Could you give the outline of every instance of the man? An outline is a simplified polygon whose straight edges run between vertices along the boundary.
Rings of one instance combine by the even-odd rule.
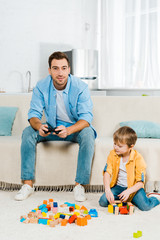
[[[79,149],[77,171],[75,180],[74,195],[76,201],[86,201],[85,191],[83,185],[89,184],[91,169],[91,165],[94,152],[94,144],[96,133],[91,124],[93,116],[92,113],[92,103],[87,85],[79,79],[70,74],[70,66],[68,58],[63,52],[54,52],[49,58],[49,76],[46,78],[38,82],[33,92],[28,118],[31,126],[25,128],[22,135],[21,154],[21,178],[24,184],[15,197],[16,200],[24,200],[34,192],[33,181],[35,178],[35,170],[36,148],[37,143],[45,141],[57,141],[59,140],[77,142],[79,145]],[[44,110],[47,123],[42,125],[41,121],[43,110]],[[50,125],[57,132],[47,132]]]

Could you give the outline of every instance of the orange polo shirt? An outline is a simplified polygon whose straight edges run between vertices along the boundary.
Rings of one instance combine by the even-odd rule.
[[[137,150],[132,149],[130,154],[128,162],[126,163],[127,181],[128,188],[129,188],[136,184],[136,183],[140,181],[144,183],[145,182],[146,168],[146,164],[141,154],[136,151]],[[120,163],[121,156],[118,156],[115,151],[116,150],[112,150],[109,155],[103,172],[107,172],[106,171],[110,174],[111,178],[110,188],[111,186],[111,188],[116,185],[117,181]],[[128,200],[131,201],[135,193],[134,193],[132,194],[131,194]]]

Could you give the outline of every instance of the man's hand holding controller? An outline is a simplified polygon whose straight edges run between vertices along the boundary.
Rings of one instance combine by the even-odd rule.
[[[56,131],[56,128],[51,128],[53,127],[48,124],[42,124],[39,129],[39,134],[44,137],[45,137],[51,134],[52,133],[58,134],[62,131],[57,129]]]

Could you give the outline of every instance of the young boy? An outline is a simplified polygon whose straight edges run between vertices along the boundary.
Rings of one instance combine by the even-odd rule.
[[[103,172],[104,172],[103,180],[105,189],[105,193],[101,197],[99,201],[100,206],[107,207],[109,203],[114,203],[114,200],[120,200],[123,202],[131,202],[139,208],[140,210],[145,211],[149,210],[156,206],[160,204],[160,195],[158,194],[149,198],[146,194],[144,190],[145,174],[146,166],[145,162],[143,158],[137,151],[133,149],[137,139],[137,136],[135,132],[132,128],[126,126],[120,128],[115,132],[113,136],[114,144],[114,150],[111,151],[109,155]]]

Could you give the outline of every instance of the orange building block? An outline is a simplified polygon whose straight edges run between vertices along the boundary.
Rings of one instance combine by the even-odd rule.
[[[86,226],[87,224],[87,218],[85,217],[77,217],[77,225],[82,226]]]
[[[92,219],[91,218],[91,216],[89,214],[84,217],[88,220]]]
[[[46,207],[48,210],[49,212],[51,209],[51,207],[48,203]]]
[[[47,206],[47,200],[43,200],[43,204],[46,204]]]
[[[88,211],[88,209],[84,206],[83,206],[79,209],[81,210]]]
[[[66,226],[68,222],[68,220],[66,219],[62,219],[61,224],[61,226]]]
[[[54,200],[53,199],[49,199],[49,203],[53,202]]]

